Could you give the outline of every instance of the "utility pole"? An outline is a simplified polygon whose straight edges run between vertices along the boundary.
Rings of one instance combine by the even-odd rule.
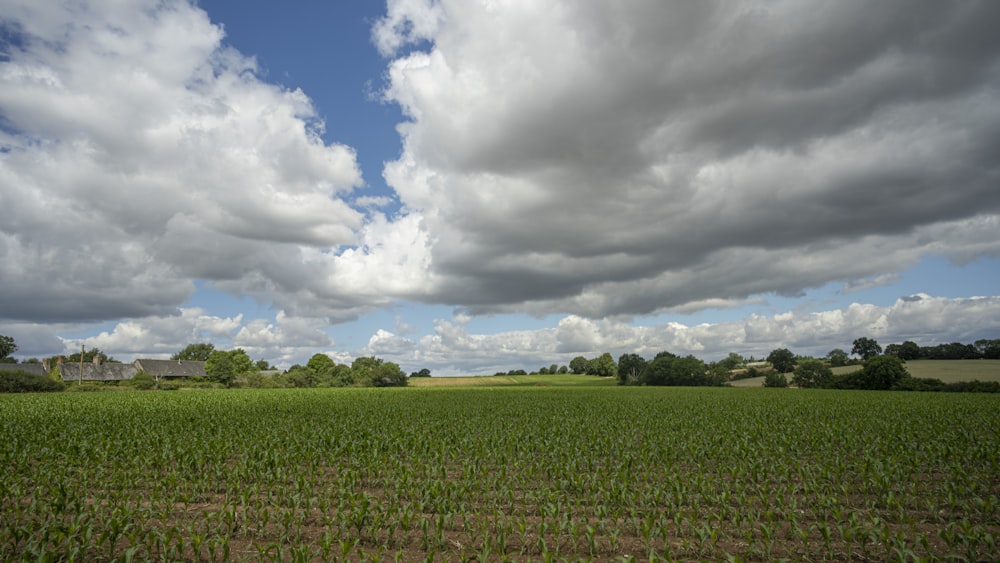
[[[85,350],[85,346],[81,343],[81,351],[80,362],[79,369],[80,367],[79,380],[79,384],[82,385],[83,383],[83,362]]]

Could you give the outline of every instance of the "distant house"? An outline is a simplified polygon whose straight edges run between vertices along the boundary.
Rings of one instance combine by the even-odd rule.
[[[205,361],[175,360],[137,359],[134,363],[138,369],[151,375],[155,378],[202,377],[206,377],[205,365]]]
[[[46,376],[47,375],[41,363],[10,363],[0,362],[0,371],[22,371],[37,375]]]
[[[61,357],[57,365],[61,378],[65,381],[83,381],[100,382],[129,380],[142,370],[157,379],[166,378],[206,377],[205,362],[201,361],[138,359],[131,363],[102,363],[96,356],[93,362],[66,362]],[[45,375],[48,367],[39,366],[38,373]],[[26,366],[32,364],[11,364],[18,366]]]
[[[118,381],[131,379],[139,370],[134,364],[114,363],[116,362],[101,363],[99,358],[95,357],[93,362],[65,362],[61,357],[57,365],[62,381]]]

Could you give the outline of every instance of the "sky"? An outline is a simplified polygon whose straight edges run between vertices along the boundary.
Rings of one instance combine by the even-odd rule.
[[[733,352],[761,357],[777,347],[819,357],[864,335],[885,344],[912,340],[922,345],[1000,337],[1000,34],[1000,2],[923,0],[752,2],[632,0],[611,3],[499,0],[291,1],[237,0],[6,0],[0,4],[0,333],[16,338],[20,360],[97,347],[117,360],[168,357],[193,342],[209,342],[285,368],[322,352],[341,362],[372,355],[436,375],[483,374],[568,363],[575,356],[669,351],[713,361]]]

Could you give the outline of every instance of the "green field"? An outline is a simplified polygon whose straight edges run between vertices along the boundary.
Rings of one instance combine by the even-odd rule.
[[[995,395],[704,388],[521,386],[378,389],[236,390],[0,396],[0,560],[47,561],[153,560],[384,561],[741,560],[1000,560],[1000,397]]]
[[[906,362],[905,366],[912,377],[939,379],[945,383],[963,382],[976,380],[983,381],[1000,381],[1000,360],[991,360],[915,360]],[[762,387],[764,380],[763,376],[730,382],[733,387]],[[835,374],[847,373],[861,369],[861,365],[853,365],[833,368]]]

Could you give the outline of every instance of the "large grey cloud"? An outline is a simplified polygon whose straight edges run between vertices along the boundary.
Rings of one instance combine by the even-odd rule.
[[[209,21],[206,13],[187,1],[87,2],[42,3],[14,0],[0,7],[4,53],[0,61],[0,262],[0,317],[38,321],[77,321],[174,314],[194,291],[192,279],[205,279],[289,309],[313,307],[320,313],[349,315],[369,302],[343,297],[316,266],[307,266],[304,254],[355,244],[366,217],[344,201],[363,182],[352,148],[322,141],[323,124],[305,93],[276,87],[257,78],[255,61],[223,45],[223,29]],[[326,298],[335,305],[326,309],[314,306]]]
[[[990,23],[1000,19],[1000,5],[993,2],[807,2],[771,4],[722,2],[520,3],[390,2],[390,16],[375,28],[376,43],[388,53],[410,41],[432,41],[432,47],[399,55],[391,64],[387,98],[400,104],[412,120],[401,126],[405,153],[386,168],[386,178],[431,236],[431,265],[438,278],[428,298],[482,313],[503,311],[568,312],[591,316],[646,313],[714,299],[737,299],[772,291],[790,294],[834,280],[849,281],[906,269],[928,253],[963,259],[1000,254],[1000,160],[1000,39]]]

